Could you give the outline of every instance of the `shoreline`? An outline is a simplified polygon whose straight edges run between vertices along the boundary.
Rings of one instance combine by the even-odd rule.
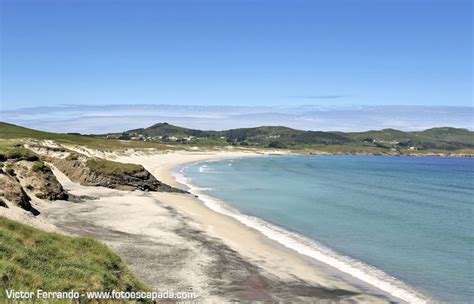
[[[35,200],[35,204],[41,211],[40,217],[56,227],[57,232],[75,236],[88,236],[100,240],[121,256],[135,275],[153,290],[194,291],[198,301],[208,303],[247,301],[312,303],[316,300],[347,303],[390,303],[386,297],[372,293],[344,281],[313,265],[308,261],[293,253],[264,240],[259,233],[202,205],[190,194],[117,190],[101,187],[82,186],[69,180],[62,172],[51,166],[58,179],[66,190],[84,200],[76,202]],[[148,166],[159,159],[168,165],[173,165],[169,158],[162,155],[146,156],[146,160],[135,157],[135,161]],[[192,158],[210,157],[206,153]],[[232,157],[243,157],[239,153]],[[226,152],[222,157],[230,156]]]
[[[346,288],[362,290],[364,294],[379,297],[380,300],[404,302],[404,300],[365,281],[355,277],[337,268],[287,246],[270,237],[258,229],[244,223],[235,217],[213,209],[203,199],[206,195],[192,190],[191,194],[199,197],[194,197],[190,195],[185,199],[173,199],[171,195],[156,193],[155,196],[161,201],[165,202],[180,212],[189,216],[201,224],[200,228],[209,234],[222,240],[225,244],[266,269],[281,277],[295,276],[319,285],[325,285],[331,288],[344,286]],[[190,188],[188,184],[177,179],[177,172],[186,167],[196,163],[246,157],[255,157],[285,155],[292,155],[288,153],[274,153],[236,152],[180,152],[142,156],[136,156],[116,157],[116,161],[140,163],[159,179],[172,186],[183,189],[183,185]],[[283,271],[274,266],[282,263],[290,266]],[[240,244],[251,244],[251,248]]]
[[[283,151],[228,150],[155,152],[130,150],[122,154],[108,153],[87,149],[87,154],[120,162],[140,164],[162,182],[178,188],[188,187],[188,193],[127,191],[76,184],[50,164],[58,180],[68,192],[82,199],[77,202],[33,200],[41,213],[31,224],[46,223],[56,231],[71,235],[93,237],[107,244],[125,260],[133,272],[146,284],[155,290],[162,290],[165,285],[169,290],[194,289],[205,301],[254,300],[283,300],[291,302],[304,302],[316,299],[370,303],[407,302],[420,303],[425,302],[391,292],[320,258],[308,254],[308,247],[302,252],[287,242],[301,245],[301,236],[293,232],[298,238],[291,239],[292,232],[253,217],[242,214],[227,204],[198,191],[180,175],[182,169],[195,163],[255,157],[266,157],[298,155]],[[279,238],[278,231],[291,238]],[[228,266],[226,261],[233,261]],[[215,276],[222,271],[222,276]]]
[[[414,303],[424,303],[430,300],[407,284],[387,274],[380,269],[350,257],[342,255],[315,240],[288,229],[266,221],[258,217],[246,215],[235,209],[223,200],[215,198],[205,193],[205,189],[195,186],[183,172],[189,166],[222,160],[209,159],[207,160],[184,164],[174,168],[173,175],[179,184],[183,184],[203,204],[211,210],[237,221],[246,227],[256,231],[262,235],[262,240],[273,246],[297,255],[319,268],[323,268],[328,273],[337,277],[347,283],[364,289],[370,293],[380,295],[392,300]]]

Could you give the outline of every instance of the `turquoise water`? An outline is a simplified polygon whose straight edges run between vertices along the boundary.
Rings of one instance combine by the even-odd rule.
[[[299,252],[320,260],[403,299],[414,302],[422,302],[425,296],[435,301],[446,301],[452,303],[474,303],[473,276],[473,261],[474,239],[473,229],[474,159],[448,158],[371,157],[355,156],[325,156],[317,157],[289,156],[285,157],[266,157],[199,163],[182,169],[191,184],[201,188],[191,188],[211,204],[212,197],[222,200],[240,213],[236,218],[249,225],[260,230],[266,235]],[[214,206],[218,210],[228,209]]]

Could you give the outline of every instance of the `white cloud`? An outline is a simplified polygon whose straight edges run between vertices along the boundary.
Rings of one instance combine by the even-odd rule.
[[[147,105],[61,105],[63,106],[25,108],[0,112],[0,120],[28,127],[47,131],[64,132],[97,133],[118,132],[135,128],[146,127],[161,121],[185,127],[210,130],[218,130],[243,127],[252,127],[264,125],[282,125],[295,128],[308,130],[337,131],[360,131],[374,129],[393,128],[403,130],[420,130],[440,126],[459,127],[473,129],[473,107],[439,107],[417,106],[348,106],[344,107],[296,106],[265,107],[211,106],[148,105]]]

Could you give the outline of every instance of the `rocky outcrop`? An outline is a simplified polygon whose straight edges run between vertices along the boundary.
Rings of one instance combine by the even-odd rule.
[[[41,161],[34,162],[22,160],[13,163],[12,166],[22,186],[31,193],[40,199],[57,200],[67,200],[69,195],[58,181],[49,167]]]
[[[141,165],[127,164],[111,161],[99,158],[91,158],[81,154],[76,153],[72,153],[64,157],[43,156],[44,160],[51,163],[55,166],[73,181],[88,186],[101,186],[114,189],[127,190],[157,191],[166,192],[177,192],[182,193],[183,191],[163,183],[158,180]]]
[[[30,203],[30,198],[27,194],[23,189],[19,181],[15,177],[8,175],[5,171],[0,170],[0,197],[4,198],[9,202],[26,210],[30,211],[32,207]]]
[[[8,203],[17,205],[26,210],[32,211],[30,195],[33,195],[41,199],[56,200],[68,200],[68,194],[63,188],[54,175],[50,168],[39,159],[39,155],[31,150],[20,145],[13,146],[4,146],[0,164],[0,196],[3,196]]]

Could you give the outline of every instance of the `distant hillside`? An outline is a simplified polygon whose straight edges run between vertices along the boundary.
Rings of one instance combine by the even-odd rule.
[[[347,154],[380,154],[447,153],[474,154],[474,132],[465,129],[445,127],[413,132],[405,132],[393,129],[388,129],[360,132],[330,132],[298,130],[281,126],[264,126],[252,128],[243,128],[220,131],[207,131],[185,128],[165,123],[158,123],[150,127],[130,130],[120,133],[114,133],[97,135],[64,134],[39,131],[18,126],[11,124],[0,122],[0,139],[8,140],[26,138],[54,140],[60,143],[80,145],[92,148],[106,150],[129,148],[148,148],[163,149],[178,148],[182,145],[189,144],[206,147],[229,146],[227,145],[262,148],[287,148],[295,150],[316,151]]]
[[[125,148],[144,148],[148,147],[159,148],[159,145],[150,143],[137,141],[132,143],[120,141],[115,139],[106,139],[88,135],[81,135],[77,133],[56,133],[40,131],[19,126],[3,122],[0,122],[0,139],[7,140],[27,139],[48,140],[53,140],[65,144],[79,145],[102,150],[109,150]]]
[[[229,144],[247,146],[258,146],[282,148],[288,147],[293,148],[298,148],[312,146],[355,146],[391,150],[401,150],[405,149],[414,150],[451,150],[470,149],[474,148],[474,132],[464,129],[446,127],[429,129],[424,131],[410,132],[405,132],[393,129],[385,129],[377,131],[355,132],[336,132],[304,131],[281,126],[264,126],[252,128],[243,128],[220,131],[206,131],[184,128],[165,123],[159,123],[150,127],[131,130],[115,134],[108,134],[107,137],[123,139],[158,142],[198,143]]]

